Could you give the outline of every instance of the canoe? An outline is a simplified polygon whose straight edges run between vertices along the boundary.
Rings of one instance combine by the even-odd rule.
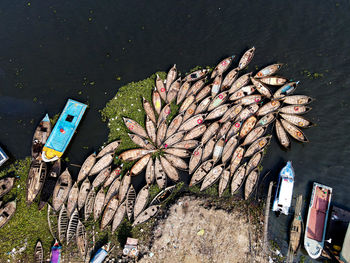
[[[116,211],[116,212],[113,219],[112,226],[112,233],[114,233],[123,220],[126,214],[126,200],[121,204],[120,204]]]
[[[199,114],[190,118],[180,125],[178,131],[188,131],[194,128],[202,123],[203,123],[204,119],[206,116],[206,114]]]
[[[296,202],[296,206],[293,220],[290,228],[289,247],[292,253],[296,254],[298,249],[300,245],[300,242],[303,230],[303,219],[301,213],[302,199],[302,195],[299,195]]]
[[[216,135],[220,127],[220,125],[218,121],[217,121],[213,123],[205,130],[205,131],[201,139],[201,143],[204,144],[211,138],[214,136],[215,133]]]
[[[270,90],[267,86],[257,79],[255,79],[251,77],[251,81],[254,85],[259,93],[268,98],[271,98],[272,94]]]
[[[0,208],[0,229],[9,221],[14,214],[16,210],[16,202],[14,201],[12,201],[7,203]]]
[[[83,207],[85,203],[87,197],[89,193],[91,188],[91,184],[88,178],[86,178],[81,185],[79,190],[78,199],[78,210],[81,210]]]
[[[129,221],[131,221],[133,214],[134,208],[136,197],[136,192],[132,184],[131,184],[127,193],[126,198],[126,211]]]
[[[225,90],[229,88],[233,84],[236,79],[238,75],[239,70],[236,68],[232,70],[227,74],[222,83],[222,90]]]
[[[224,169],[224,165],[222,164],[217,166],[216,166],[213,168],[211,170],[205,177],[203,181],[201,186],[200,191],[202,191],[206,189],[215,183],[220,177]]]
[[[160,124],[166,120],[168,116],[171,112],[170,104],[166,104],[162,109],[159,114],[157,122],[157,129],[160,125]]]
[[[9,192],[13,187],[15,179],[14,177],[8,177],[6,178],[0,179],[0,198]]]
[[[138,217],[137,217],[132,225],[133,227],[137,225],[145,222],[156,215],[160,208],[160,206],[158,205],[153,205],[147,208],[147,209],[140,213]]]
[[[232,156],[230,166],[230,173],[233,175],[240,164],[243,158],[245,150],[243,147],[239,146],[240,147],[237,147]]]
[[[189,152],[187,149],[180,148],[176,148],[170,147],[172,148],[167,148],[162,151],[165,153],[171,154],[182,158],[187,158],[191,156],[190,150]]]
[[[69,99],[66,104],[60,116],[50,134],[42,150],[41,156],[43,161],[48,162],[55,161],[62,157],[63,154],[67,148],[78,126],[87,107],[87,105],[71,99]]]
[[[151,154],[147,154],[138,161],[133,165],[130,171],[130,175],[133,176],[140,174],[146,167],[148,163],[151,158]]]
[[[148,162],[146,167],[145,178],[147,185],[149,185],[153,184],[155,177],[155,173],[153,160],[154,159],[150,158],[149,162]]]
[[[164,158],[174,167],[178,169],[185,170],[189,169],[188,168],[188,164],[183,159],[171,154],[164,153]]]
[[[305,95],[294,95],[290,96],[287,96],[283,98],[282,97],[282,101],[286,104],[292,104],[305,105],[310,103],[315,100],[314,99]]]
[[[111,199],[108,203],[103,213],[102,219],[101,220],[100,229],[102,230],[111,222],[118,207],[120,202],[119,203],[118,196],[116,195],[111,198]]]
[[[159,158],[164,171],[169,178],[173,181],[176,182],[180,179],[179,174],[176,168],[173,166],[171,164],[165,157],[161,156]]]
[[[54,245],[54,246],[51,247],[51,256],[50,263],[60,263],[61,255],[61,249],[62,247],[60,246],[58,241],[56,239]]]
[[[174,65],[169,71],[167,74],[166,81],[166,91],[169,91],[171,84],[173,83],[177,76],[177,72],[176,65],[175,63]]]
[[[249,73],[247,73],[241,76],[235,81],[234,81],[229,90],[228,93],[231,94],[235,92],[244,86],[246,86],[250,80],[251,72]]]
[[[240,113],[243,108],[243,106],[241,105],[234,105],[229,108],[219,121],[221,123],[223,123],[229,121],[233,121],[238,114]]]
[[[137,195],[134,207],[133,215],[136,219],[138,215],[143,211],[146,206],[147,205],[150,194],[149,191],[149,186],[147,185],[143,187]]]
[[[129,172],[127,172],[122,179],[121,183],[120,184],[118,196],[119,202],[123,202],[127,195],[128,190],[131,184],[131,177]]]
[[[261,126],[253,129],[245,138],[242,144],[240,145],[244,146],[252,143],[265,134],[266,131],[268,126]]]
[[[202,154],[201,158],[201,162],[203,162],[207,160],[212,157],[212,156],[214,149],[215,146],[218,140],[217,137],[217,135],[215,135],[204,145]]]
[[[202,163],[197,169],[192,176],[189,186],[192,186],[198,183],[203,180],[203,179],[209,172],[213,167],[214,166],[214,162],[213,160],[209,160],[207,161]]]
[[[289,149],[291,144],[290,140],[287,134],[287,133],[283,127],[281,123],[278,119],[276,119],[275,124],[275,129],[277,137],[279,142],[284,148]]]
[[[40,211],[47,203],[52,196],[57,180],[61,172],[61,160],[59,159],[60,160],[55,161],[51,167],[51,168],[48,173],[41,192],[40,197],[40,201],[38,207]],[[1,193],[0,196],[1,198]]]
[[[256,94],[252,94],[254,95],[250,95],[246,96],[234,101],[235,104],[247,105],[251,105],[252,104],[261,102],[261,101],[263,97],[262,95]]]
[[[154,123],[150,120],[148,116],[146,118],[146,123],[145,125],[148,136],[154,144],[155,142],[156,144],[156,128]]]
[[[235,119],[236,122],[243,121],[248,118],[252,115],[258,112],[259,112],[259,105],[255,103],[256,104],[252,104],[243,109],[237,116]]]
[[[257,112],[257,116],[263,116],[275,111],[281,106],[281,103],[277,100],[272,100],[261,107]]]
[[[181,78],[178,78],[177,80],[172,83],[168,91],[167,92],[167,101],[169,104],[173,102],[177,97],[179,90],[181,86]]]
[[[43,263],[44,257],[44,253],[42,244],[40,240],[38,240],[35,247],[34,254],[34,262],[37,263]]]
[[[186,98],[181,105],[178,112],[180,113],[184,113],[195,100],[195,95],[192,94],[192,95],[186,97]]]
[[[77,209],[75,209],[72,214],[69,220],[66,236],[66,243],[67,245],[72,241],[75,236],[76,238],[77,229],[79,221],[79,214]]]
[[[51,132],[51,123],[48,114],[46,114],[37,127],[34,133],[32,141],[31,153],[32,159],[36,159],[41,156],[42,151],[45,144]]]
[[[99,173],[95,178],[93,182],[92,183],[92,187],[95,188],[99,187],[100,185],[104,183],[106,179],[110,176],[111,170],[111,166],[109,166],[100,171]]]
[[[148,138],[147,133],[143,127],[140,124],[133,120],[129,118],[123,117],[123,121],[125,125],[130,131],[131,132],[140,136],[144,138]]]
[[[196,111],[197,105],[196,101],[195,103],[194,101],[185,112],[183,118],[182,123],[183,123],[190,118],[194,116]]]
[[[153,106],[158,115],[159,115],[161,111],[162,105],[160,94],[156,91],[156,87],[155,87],[152,94],[152,100]]]
[[[132,134],[128,133],[129,138],[137,145],[140,147],[147,149],[152,150],[156,149],[149,141],[135,134]]]
[[[107,204],[113,196],[118,194],[121,183],[121,178],[119,175],[113,182],[108,189],[107,193],[106,194],[104,203],[103,207],[107,205]]]
[[[219,192],[219,197],[221,197],[227,187],[228,184],[230,179],[230,171],[227,167],[222,173],[220,178],[218,190]]]
[[[228,110],[230,106],[229,104],[224,104],[216,108],[207,115],[205,119],[206,121],[216,119],[222,117]]]
[[[112,183],[115,179],[116,178],[120,176],[122,171],[123,164],[120,165],[120,166],[115,169],[111,172],[106,180],[103,185],[104,189],[105,188],[112,184]]]
[[[212,84],[208,84],[210,85],[207,85],[203,88],[197,93],[195,98],[195,102],[197,102],[197,103],[208,96],[210,93],[212,88]],[[189,96],[195,95],[193,94]]]
[[[255,78],[261,78],[269,76],[277,72],[283,65],[284,64],[276,63],[278,64],[273,64],[266,67],[260,70],[254,77]]]
[[[217,75],[213,81],[211,88],[211,96],[214,97],[220,92],[221,85],[223,78],[221,74],[219,75]]]
[[[196,108],[194,114],[197,114],[206,112],[210,103],[212,99],[210,96],[206,98],[201,101]]]
[[[167,184],[167,178],[166,173],[165,173],[161,164],[159,158],[156,158],[154,167],[155,177],[157,184],[159,187],[160,188],[165,188]]]
[[[203,135],[207,129],[207,126],[204,124],[200,124],[193,129],[187,132],[183,138],[184,142],[186,140],[190,140],[195,139]]]
[[[65,206],[66,205],[63,205],[59,213],[58,220],[58,237],[61,242],[63,242],[66,238],[67,228],[68,230],[69,218],[70,218],[68,215],[67,210]],[[77,209],[73,210],[76,211],[76,210]]]
[[[253,155],[255,153],[263,149],[270,141],[272,136],[270,135],[266,136],[265,136],[261,138],[260,138],[250,145],[248,149],[246,151],[244,155],[244,157],[249,157]]]
[[[240,60],[238,65],[238,69],[241,70],[245,68],[250,62],[252,59],[254,55],[255,49],[255,47],[253,47],[251,48],[244,53]]]
[[[103,148],[97,155],[96,158],[100,158],[109,153],[114,153],[119,146],[121,142],[120,140],[115,140],[117,141],[114,141],[110,143],[104,147]],[[82,181],[84,179],[83,177]]]
[[[78,183],[85,179],[88,174],[89,176],[89,173],[94,165],[95,165],[97,156],[96,155],[95,153],[94,153],[87,157],[87,158],[82,165],[78,174],[77,180],[77,184]],[[104,153],[103,157],[105,155]]]
[[[172,135],[165,140],[163,144],[166,149],[168,147],[171,146],[173,147],[173,145],[181,141],[185,134],[185,131],[180,131]]]
[[[222,163],[224,163],[224,164],[229,161],[232,156],[232,154],[234,151],[238,143],[238,135],[235,135],[231,137],[230,138],[227,142],[226,141],[222,152]]]
[[[200,164],[202,159],[203,149],[203,144],[200,144],[193,152],[190,159],[189,164],[189,174],[192,174],[195,170]]]
[[[257,121],[257,118],[255,116],[251,116],[243,122],[239,135],[239,139],[241,139],[245,137],[254,127]]]
[[[310,111],[312,108],[307,106],[301,105],[289,105],[291,106],[286,106],[279,109],[280,114],[281,113],[292,114],[304,114]]]
[[[304,238],[304,246],[308,254],[311,258],[316,259],[321,255],[324,245],[327,223],[329,211],[330,204],[332,195],[332,188],[318,183],[314,182],[313,187],[307,218],[305,233]]]
[[[248,174],[246,182],[245,181],[244,196],[245,200],[247,200],[255,188],[256,185],[259,178],[259,172],[258,168],[256,168]]]
[[[26,202],[29,206],[32,203],[40,192],[44,184],[47,172],[47,164],[44,162],[40,160],[33,160],[30,167],[26,185],[27,185],[27,189]]]
[[[212,111],[214,109],[218,107],[227,101],[228,97],[228,92],[226,91],[224,91],[215,96],[210,103],[208,107],[208,111]]]
[[[125,162],[129,162],[137,160],[150,153],[153,153],[154,151],[154,150],[137,149],[133,149],[125,151],[117,157]]]
[[[84,258],[86,254],[87,250],[87,235],[85,227],[81,221],[79,220],[78,222],[76,234],[76,243],[81,256]]]
[[[293,124],[299,127],[304,128],[308,128],[314,125],[312,122],[299,115],[287,114],[280,113],[279,115],[284,119],[292,124]]]
[[[225,144],[225,136],[223,135],[216,143],[213,150],[213,159],[216,164],[221,158],[223,150],[223,148]]]
[[[295,82],[291,82],[286,84],[276,91],[273,96],[274,99],[280,99],[284,97],[289,95],[294,92],[297,87],[299,81]]]
[[[107,167],[113,162],[114,154],[115,153],[109,153],[100,158],[94,165],[91,169],[89,173],[89,176],[92,176],[97,174]]]
[[[182,141],[177,143],[173,145],[173,148],[188,149],[186,150],[190,149],[194,149],[195,148],[199,145],[199,141],[195,140],[182,140]]]
[[[180,88],[179,93],[178,91],[176,103],[178,105],[183,102],[184,98],[185,99],[188,92],[191,87],[191,83],[188,81],[184,81]]]
[[[276,112],[273,112],[269,113],[261,117],[257,122],[255,127],[259,127],[271,124],[276,118],[277,114]]]
[[[210,69],[202,69],[195,71],[185,76],[184,81],[188,81],[190,82],[195,81],[206,76],[209,73]]]
[[[95,190],[93,187],[89,192],[89,193],[86,199],[84,207],[84,217],[85,221],[87,221],[92,213],[93,213],[95,200],[96,197]]]
[[[70,174],[68,170],[68,168],[66,168],[66,169],[60,176],[57,181],[53,192],[52,203],[53,207],[55,211],[59,211],[63,203],[67,200],[69,192],[72,186],[72,179]]]
[[[236,136],[240,135],[238,133],[240,130],[243,123],[243,121],[236,121],[238,122],[234,122],[231,126],[229,131],[227,132],[226,136],[227,138],[231,138],[233,136],[238,135]]]
[[[162,100],[166,102],[166,89],[164,83],[164,82],[157,73],[156,75],[156,79],[155,84],[156,84],[156,88],[159,94],[162,99]]]
[[[183,117],[184,115],[182,114],[177,115],[174,119],[173,119],[169,125],[167,130],[166,133],[166,138],[168,138],[176,132],[182,123]]]
[[[244,163],[236,170],[232,177],[233,177],[231,184],[231,194],[234,195],[241,187],[244,181],[246,174],[248,174],[246,167],[247,163]]]
[[[143,107],[147,116],[148,116],[153,123],[156,123],[156,116],[152,106],[150,102],[148,102],[143,96]]]
[[[301,142],[309,142],[309,141],[303,132],[298,128],[292,124],[285,120],[281,119],[281,123],[284,129],[295,139]]]
[[[174,186],[170,186],[160,191],[152,200],[149,205],[150,206],[158,205],[164,202],[168,199],[169,199],[176,187],[176,185],[172,185]]]
[[[255,168],[258,167],[258,166],[262,160],[264,154],[263,150],[260,151],[255,153],[249,160],[247,164],[246,171],[247,175],[248,174]]]
[[[247,85],[249,86],[244,86],[232,94],[231,95],[229,98],[230,101],[235,101],[244,97],[251,95],[256,89],[254,85]]]
[[[278,76],[270,76],[266,77],[260,78],[260,80],[262,83],[274,86],[280,86],[285,84],[288,80],[286,78]]]
[[[94,217],[94,221],[97,221],[99,218],[102,212],[104,206],[105,200],[106,195],[105,194],[103,186],[97,193],[94,202],[94,211],[93,209]]]
[[[69,192],[68,198],[67,201],[67,211],[68,217],[70,217],[74,210],[77,206],[78,201],[79,189],[77,182],[75,182]]]
[[[235,57],[235,55],[233,55],[223,60],[216,66],[212,72],[211,77],[212,78],[216,77],[215,76],[223,74],[230,66],[232,62]]]

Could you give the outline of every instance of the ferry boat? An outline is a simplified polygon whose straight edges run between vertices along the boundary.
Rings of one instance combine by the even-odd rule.
[[[279,176],[278,183],[272,210],[279,213],[284,213],[282,214],[288,215],[289,209],[290,208],[292,199],[294,183],[294,177],[295,175],[294,170],[292,166],[292,162],[288,161],[285,167],[283,167],[279,174]]]
[[[324,245],[325,236],[328,216],[332,193],[332,188],[315,182],[314,181],[313,188],[307,219],[304,241],[304,246],[306,250],[311,258],[316,259],[321,255]]]
[[[66,104],[65,107],[52,131],[43,148],[42,155],[42,160],[46,162],[52,162],[58,160],[62,156],[73,136],[75,131],[76,130],[87,107],[87,105],[76,101],[71,99],[69,99]]]
[[[0,148],[0,166],[2,166],[9,158],[1,147]]]

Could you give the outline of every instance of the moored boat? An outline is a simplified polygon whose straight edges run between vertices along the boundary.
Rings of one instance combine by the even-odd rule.
[[[34,133],[32,143],[31,151],[32,159],[35,159],[40,156],[43,148],[51,132],[51,123],[48,114],[46,114],[37,127]]]
[[[37,263],[42,263],[43,261],[44,254],[43,249],[43,248],[42,244],[40,240],[39,239],[35,247],[34,254],[34,262]]]
[[[302,199],[302,195],[298,196],[296,204],[294,217],[291,225],[290,232],[289,248],[291,253],[296,254],[300,244],[301,237],[303,230],[303,219],[301,213]]]
[[[67,168],[60,176],[57,181],[53,192],[52,204],[55,211],[58,211],[61,207],[68,197],[69,192],[72,186],[72,179],[70,174]]]
[[[9,158],[3,149],[0,147],[0,166],[2,166]]]
[[[9,192],[13,187],[15,179],[14,177],[8,177],[6,178],[0,179],[0,198]]]
[[[34,200],[40,192],[44,184],[47,172],[47,164],[38,159],[32,161],[29,172],[27,180],[27,192],[26,201],[29,206]]]
[[[1,207],[0,208],[0,228],[2,228],[11,218],[14,214],[16,210],[16,202],[14,201],[12,201],[7,203]]]

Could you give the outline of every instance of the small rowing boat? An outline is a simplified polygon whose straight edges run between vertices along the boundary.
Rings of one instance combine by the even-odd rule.
[[[31,151],[32,159],[37,159],[37,157],[41,156],[41,153],[44,146],[51,132],[51,123],[48,114],[46,114],[37,127],[34,133],[32,143]]]
[[[55,161],[48,173],[47,177],[43,186],[40,196],[40,201],[38,207],[40,211],[48,202],[51,197],[58,178],[61,172],[61,161],[60,159],[56,161]]]
[[[7,203],[1,207],[0,208],[0,228],[2,228],[11,218],[14,214],[16,210],[16,202],[14,201],[12,201]]]
[[[63,203],[67,200],[69,192],[72,186],[72,179],[70,174],[68,170],[68,168],[66,168],[66,169],[60,176],[57,181],[53,192],[52,203],[53,207],[55,211],[59,211]]]

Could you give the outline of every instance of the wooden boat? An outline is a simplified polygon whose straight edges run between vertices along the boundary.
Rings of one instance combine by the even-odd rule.
[[[190,150],[189,152],[187,149],[179,148],[170,147],[168,148],[167,148],[163,150],[165,154],[166,153],[170,154],[183,158],[187,158],[191,156]]]
[[[163,170],[166,174],[172,181],[176,182],[180,179],[179,174],[176,168],[173,166],[171,164],[165,157],[161,156],[159,158],[162,166],[163,168]]]
[[[148,163],[151,158],[151,154],[147,154],[134,164],[130,171],[130,175],[133,176],[137,175],[143,171],[146,167]]]
[[[211,138],[215,135],[213,134],[217,134],[218,130],[219,130],[220,126],[219,122],[214,122],[206,129],[201,139],[201,143],[204,144],[208,142],[210,138]]]
[[[165,172],[164,171],[160,161],[159,158],[156,158],[154,167],[155,177],[157,184],[159,187],[160,188],[165,188],[167,184],[167,177]]]
[[[170,147],[168,146],[172,146],[176,143],[180,142],[184,136],[185,135],[185,131],[181,131],[176,133],[175,133],[166,139],[163,144],[165,148]]]
[[[286,106],[279,109],[280,114],[281,113],[294,114],[304,114],[310,111],[312,108],[307,106],[301,105],[289,105],[291,106]]]
[[[94,153],[87,157],[87,158],[82,165],[79,172],[77,179],[77,183],[78,183],[85,179],[88,174],[89,176],[89,173],[96,162],[96,158],[97,158],[95,153]]]
[[[183,159],[171,154],[164,153],[164,158],[174,167],[178,169],[185,170],[189,169],[188,168],[188,164]]]
[[[259,93],[263,94],[261,95],[268,97],[266,98],[271,98],[272,94],[270,90],[267,86],[257,79],[255,79],[251,77],[251,81],[254,85]]]
[[[132,134],[128,133],[129,138],[137,145],[140,147],[151,150],[154,150],[155,148],[149,141],[135,134]]]
[[[97,194],[94,201],[94,212],[93,210],[94,216],[94,221],[97,221],[99,218],[102,212],[104,206],[105,200],[106,195],[105,194],[103,186],[97,193]]]
[[[195,100],[195,95],[192,94],[192,95],[186,97],[186,98],[181,105],[178,112],[180,113],[184,113],[190,106]]]
[[[154,150],[137,149],[133,149],[125,151],[117,157],[125,162],[129,162],[137,160],[150,153],[153,153],[154,151]]]
[[[218,187],[219,191],[219,197],[221,197],[227,187],[228,184],[230,179],[230,171],[227,167],[222,173],[221,177],[220,175],[219,188]]]
[[[188,140],[196,139],[197,138],[203,135],[207,128],[208,127],[204,124],[200,124],[193,129],[187,132],[183,138],[183,141]]]
[[[281,119],[281,123],[285,130],[295,139],[301,142],[309,142],[307,138],[303,132],[298,128],[292,124],[285,120]]]
[[[0,229],[9,221],[14,214],[16,210],[16,202],[14,201],[12,201],[5,204],[1,207],[0,208]]]
[[[95,178],[92,183],[92,187],[95,188],[96,188],[105,182],[106,179],[109,178],[111,171],[111,166],[108,166],[98,173],[98,174]]]
[[[66,240],[67,245],[71,242],[74,237],[76,237],[76,234],[79,221],[79,214],[77,209],[75,209],[72,214],[69,220],[67,231]]]
[[[208,111],[212,111],[214,109],[218,107],[227,101],[228,97],[228,92],[226,91],[224,91],[220,93],[213,98],[208,107]]]
[[[156,86],[152,94],[152,100],[153,106],[158,115],[160,114],[162,106],[162,103],[160,95],[156,90]]]
[[[274,86],[280,86],[285,84],[288,80],[286,78],[278,76],[270,76],[266,77],[260,78],[260,80],[262,83]]]
[[[182,123],[183,117],[184,115],[182,114],[180,114],[176,116],[171,122],[168,127],[166,134],[166,138],[168,138],[174,134],[178,129]]]
[[[52,207],[49,203],[47,206],[47,221],[49,230],[52,236],[55,238],[59,236],[58,233],[58,217],[57,213]]]
[[[286,84],[276,91],[273,96],[274,99],[279,99],[289,95],[294,92],[298,85],[299,81],[295,82],[291,82]]]
[[[261,126],[253,129],[246,137],[241,145],[244,146],[252,143],[265,134],[266,130],[268,126]]]
[[[95,190],[93,187],[89,192],[89,193],[86,199],[84,207],[84,218],[86,222],[90,216],[93,212],[95,200],[96,197]]]
[[[262,160],[264,154],[263,150],[256,152],[249,160],[246,169],[246,174],[249,174],[254,168],[258,167],[258,166]]]
[[[230,166],[230,171],[232,175],[233,175],[236,170],[241,162],[243,158],[245,150],[242,146],[238,146],[240,147],[237,147],[232,156]]]
[[[236,68],[232,70],[227,74],[222,83],[222,90],[226,90],[233,84],[236,79],[238,75],[239,70]]]
[[[36,159],[41,156],[41,153],[44,146],[51,132],[51,123],[48,114],[46,114],[37,127],[34,133],[32,142],[31,153],[32,159]]]
[[[205,117],[206,117],[206,114],[199,114],[190,118],[181,124],[178,130],[179,131],[188,131],[194,128],[198,125],[199,125],[203,122]]]
[[[136,217],[143,211],[146,206],[147,205],[149,196],[150,196],[149,191],[149,186],[147,185],[143,187],[138,194],[135,202],[133,214],[134,218],[138,218]]]
[[[159,94],[162,99],[162,100],[166,102],[166,89],[164,83],[164,82],[157,73],[156,75],[156,79],[155,84],[156,84],[156,88]]]
[[[193,94],[196,95],[202,88],[205,84],[207,78],[203,78],[205,79],[201,79],[197,81],[192,85],[187,94],[187,96],[189,96]]]
[[[153,160],[151,157],[149,161],[147,164],[145,175],[145,177],[147,185],[151,185],[154,181],[155,177],[155,173]]]
[[[53,207],[55,211],[59,211],[63,203],[67,200],[69,192],[72,186],[72,179],[70,174],[68,170],[68,168],[66,168],[66,169],[60,176],[57,181],[53,192],[52,203]]]
[[[221,158],[223,150],[223,148],[225,144],[225,135],[223,135],[216,143],[213,150],[213,159],[216,164]]]
[[[213,152],[215,145],[218,140],[216,135],[214,135],[204,146],[201,158],[201,162],[203,162],[207,160],[212,157]]]
[[[44,261],[44,253],[42,244],[40,240],[38,240],[35,247],[34,254],[34,262],[37,263],[43,263]]]
[[[175,63],[174,65],[169,71],[166,78],[166,91],[169,91],[171,84],[173,83],[177,76],[177,72],[176,65]]]
[[[81,221],[79,220],[78,222],[76,234],[76,243],[79,251],[82,257],[85,257],[87,250],[87,235],[85,227]]]
[[[285,130],[282,125],[278,119],[276,119],[275,124],[275,128],[277,137],[279,142],[284,148],[289,149],[291,143],[286,131]]]
[[[111,185],[115,180],[115,179],[121,175],[123,164],[121,164],[121,165],[112,171],[109,175],[109,176],[104,183],[103,186],[105,188]]]
[[[191,86],[191,83],[188,81],[184,81],[180,88],[179,93],[178,91],[176,103],[178,105],[183,102],[184,98],[185,99],[188,92]]]
[[[200,191],[202,191],[206,189],[215,183],[220,177],[224,169],[224,165],[222,164],[212,168],[212,169],[205,177],[203,181],[201,186]]]
[[[251,72],[249,73],[247,73],[241,76],[232,84],[230,89],[229,89],[228,93],[231,94],[235,92],[244,86],[246,86],[250,80]]]
[[[222,153],[222,163],[224,163],[224,164],[229,161],[232,156],[232,154],[234,151],[238,143],[238,135],[237,135],[230,137],[230,138],[225,144]]]
[[[244,163],[237,169],[233,175],[233,178],[231,184],[231,194],[234,195],[241,187],[244,181],[246,174],[248,174],[247,169],[246,170],[247,163]]]
[[[189,164],[189,174],[192,174],[195,170],[200,164],[202,159],[203,149],[203,144],[200,144],[193,152],[190,159]]]
[[[40,192],[44,184],[47,172],[47,164],[44,162],[38,159],[32,161],[27,179],[27,190],[26,201],[29,206],[35,199]]]
[[[203,88],[197,93],[195,98],[195,102],[197,102],[197,103],[208,96],[210,93],[212,88],[212,84],[208,84],[210,85],[207,85]],[[193,94],[189,96],[195,95]]]
[[[263,116],[275,111],[279,108],[280,108],[281,104],[278,100],[272,100],[261,107],[257,112],[257,116]]]
[[[280,113],[279,115],[284,119],[292,124],[293,124],[299,127],[304,128],[308,128],[314,125],[311,121],[308,120],[303,117],[298,115],[286,114]]]
[[[177,95],[181,86],[181,78],[178,78],[177,80],[172,83],[167,93],[167,101],[169,104],[173,102],[177,97]]]
[[[259,127],[271,124],[276,118],[277,114],[276,112],[273,112],[269,113],[260,118],[257,122],[255,127]]]
[[[154,123],[150,120],[148,116],[146,118],[146,123],[145,125],[148,136],[154,144],[155,142],[156,144],[156,128]]]
[[[257,152],[263,149],[270,141],[272,136],[270,135],[257,139],[253,144],[252,143],[246,151],[244,155],[244,157],[249,157],[256,153]]]
[[[157,124],[157,129],[160,125],[160,124],[166,120],[168,116],[171,112],[170,104],[166,104],[160,112],[158,117]]]
[[[77,206],[78,200],[79,190],[77,182],[75,182],[70,190],[68,197],[67,206],[67,210],[68,216],[69,218]]]
[[[249,105],[240,112],[235,119],[236,122],[243,121],[259,111],[259,105],[255,103],[256,104],[253,104]]]
[[[291,225],[290,230],[289,248],[292,254],[296,254],[300,244],[301,237],[303,230],[303,220],[301,212],[302,202],[302,195],[299,195],[297,199],[295,211],[293,220]]]
[[[207,161],[202,163],[197,169],[192,176],[189,186],[192,186],[202,181],[204,177],[208,174],[213,167],[214,165],[214,160],[209,160]]]
[[[122,204],[120,204],[116,211],[116,212],[113,219],[112,226],[112,232],[113,234],[123,220],[126,214],[127,209],[126,206],[126,201],[127,203],[126,199]]]
[[[255,47],[253,47],[251,48],[244,53],[240,60],[238,65],[238,69],[241,70],[245,68],[250,62],[252,59],[254,55],[255,49]]]
[[[211,88],[211,93],[212,97],[214,97],[220,92],[221,84],[223,79],[222,74],[218,74],[220,75],[217,75],[213,81]]]
[[[188,81],[190,82],[195,81],[206,76],[209,73],[210,69],[201,69],[196,71],[195,71],[187,75],[184,79],[184,81]]]
[[[62,242],[66,239],[66,235],[68,227],[69,221],[68,213],[66,208],[65,205],[63,205],[59,213],[58,222],[58,237],[61,242]],[[76,210],[77,209],[73,210],[76,211]]]
[[[148,102],[143,96],[143,107],[146,113],[146,114],[150,119],[153,123],[156,123],[156,116],[152,106],[150,102]]]
[[[255,188],[256,185],[259,178],[259,172],[258,168],[256,168],[253,170],[248,174],[246,182],[245,181],[244,196],[245,200],[247,200]]]
[[[332,188],[318,183],[314,182],[313,187],[307,218],[304,240],[304,246],[308,254],[311,258],[316,259],[321,255],[324,245],[325,235],[329,210],[332,194]]]
[[[227,138],[231,138],[233,136],[239,135],[239,132],[243,123],[243,121],[236,121],[238,122],[234,122],[231,126],[229,130],[226,135]]]
[[[148,138],[147,133],[143,127],[140,124],[133,120],[125,117],[123,117],[123,120],[125,125],[129,130],[135,134],[136,134],[144,138]]]
[[[115,153],[109,153],[100,158],[94,165],[91,169],[89,173],[89,176],[92,176],[99,173],[104,169],[109,166],[113,162],[114,154]]]
[[[257,121],[257,118],[255,116],[251,116],[243,122],[239,135],[239,139],[241,139],[245,137],[249,133],[252,131]]]
[[[233,121],[238,114],[240,113],[243,108],[243,106],[239,104],[240,105],[235,105],[230,107],[222,117],[219,121],[220,123],[224,123],[228,121]]]
[[[61,255],[61,246],[60,246],[58,241],[56,239],[54,245],[51,249],[51,256],[50,263],[60,263]]]
[[[40,211],[47,203],[52,196],[57,180],[61,172],[61,161],[60,159],[56,161],[55,161],[48,173],[48,175],[44,183],[40,196],[40,201],[38,207]]]
[[[216,77],[215,76],[223,74],[230,66],[232,62],[235,57],[235,55],[228,57],[223,60],[216,66],[212,72],[211,77],[212,78]]]
[[[287,96],[282,98],[282,101],[286,104],[290,104],[305,105],[310,103],[315,100],[314,99],[310,97],[303,95],[293,95],[291,96]]]
[[[195,115],[194,113],[196,112],[197,104],[196,102],[193,102],[185,112],[184,115],[182,123],[183,123]]]
[[[190,149],[193,149],[197,147],[198,147],[199,143],[199,141],[195,140],[182,140],[182,141],[177,143],[173,145],[173,148],[188,149],[186,150]]]
[[[255,78],[261,78],[269,76],[277,72],[283,65],[284,64],[273,64],[266,67],[260,70],[254,77]]]
[[[87,107],[87,105],[70,99],[67,102],[65,107],[56,123],[45,144],[43,148],[41,156],[43,161],[48,162],[56,161],[61,157],[68,146],[76,130]]]
[[[15,179],[14,177],[8,177],[6,178],[0,179],[0,198],[9,192],[10,192],[10,191],[13,187]]]
[[[133,214],[134,208],[136,197],[136,192],[133,186],[134,185],[130,185],[129,189],[126,196],[126,210],[129,221],[131,221]]]
[[[78,208],[80,211],[83,207],[85,203],[87,197],[89,193],[91,188],[91,184],[88,178],[86,178],[81,185],[79,190],[78,199]]]
[[[210,103],[212,99],[211,97],[207,97],[201,101],[196,108],[194,114],[197,114],[206,112]]]
[[[112,220],[118,207],[120,203],[117,195],[114,195],[108,203],[104,211],[101,221],[100,229],[103,230]]]
[[[145,222],[156,215],[160,208],[160,206],[158,205],[153,205],[147,208],[147,209],[140,213],[138,217],[137,217],[132,225],[133,227],[137,225]]]
[[[160,191],[153,199],[150,203],[149,206],[159,205],[160,204],[164,202],[168,199],[169,199],[171,195],[175,189],[176,185],[175,185],[168,187]]]
[[[128,173],[124,175],[120,184],[118,196],[119,202],[122,202],[126,196],[129,188],[131,184],[131,177],[129,171]]]
[[[244,86],[232,94],[231,95],[229,98],[230,101],[235,101],[250,95],[254,92],[255,92],[256,89],[254,85],[247,85],[249,86]]]
[[[216,108],[207,115],[205,119],[206,121],[216,119],[222,117],[228,110],[230,106],[229,104],[224,104]]]
[[[120,140],[115,140],[117,141],[114,141],[110,143],[104,147],[103,148],[97,155],[96,158],[100,158],[107,154],[111,153],[115,153],[116,150],[119,146],[121,142]],[[85,178],[81,179],[82,180]]]
[[[261,102],[263,95],[257,94],[252,94],[254,95],[250,95],[246,96],[234,101],[235,104],[247,105],[251,105],[252,104]]]

